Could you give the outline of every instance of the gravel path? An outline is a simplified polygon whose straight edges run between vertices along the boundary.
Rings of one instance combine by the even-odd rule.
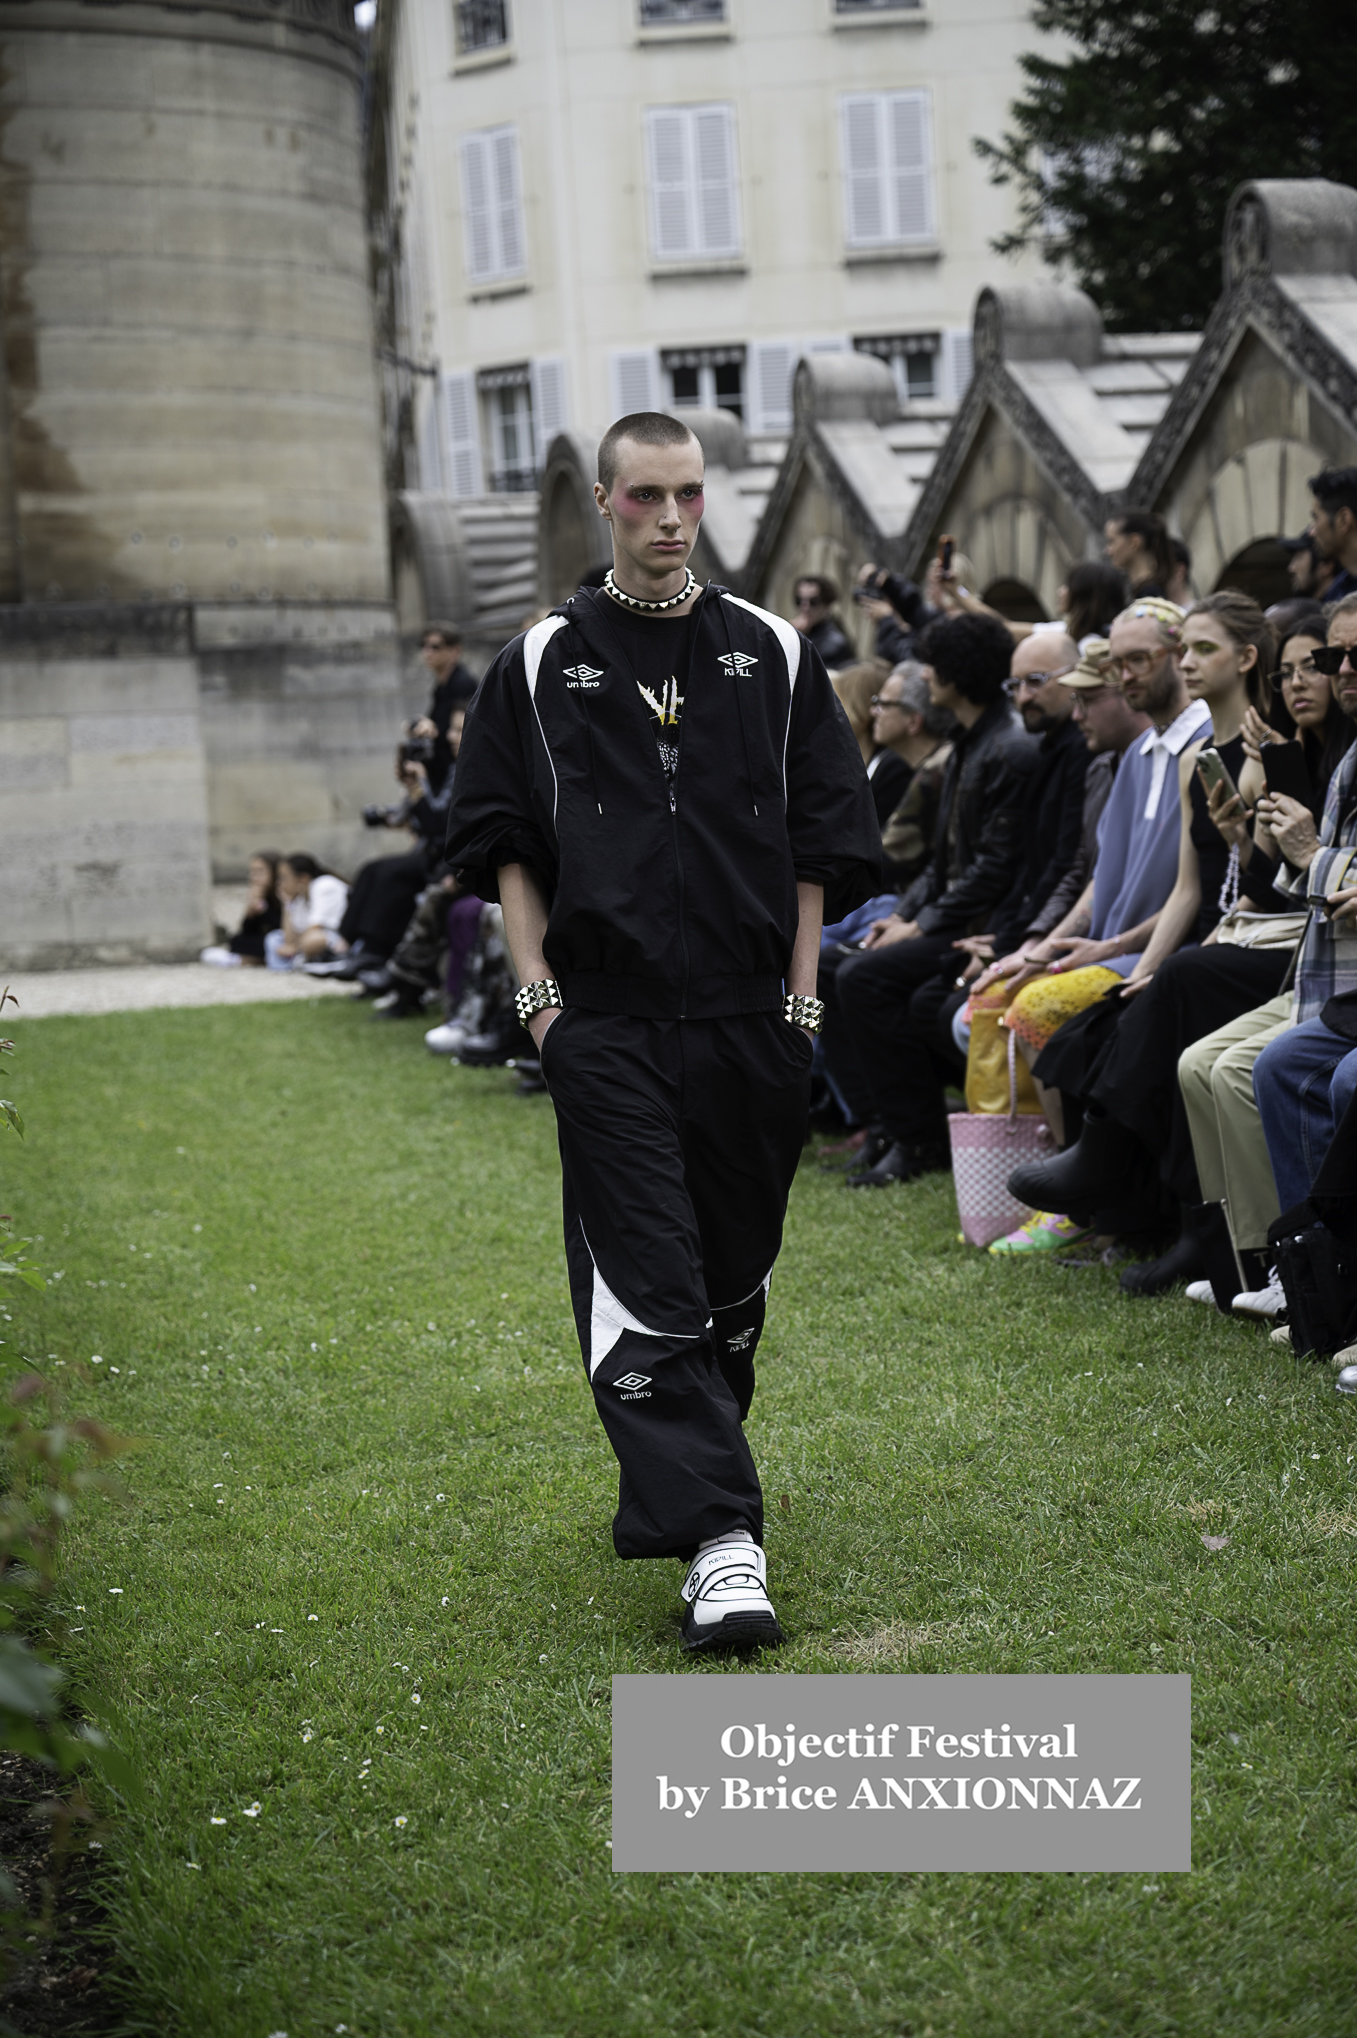
[[[5,1006],[0,1032],[15,1019],[287,1000],[354,994],[351,985],[294,973],[253,968],[222,969],[196,963],[41,972],[0,976],[0,989],[6,982],[19,1004]]]

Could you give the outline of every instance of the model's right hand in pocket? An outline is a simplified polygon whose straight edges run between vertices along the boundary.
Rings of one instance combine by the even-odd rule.
[[[562,1008],[557,1006],[547,1008],[534,1015],[528,1026],[529,1034],[540,1053],[545,1036],[552,1024],[562,1016]]]

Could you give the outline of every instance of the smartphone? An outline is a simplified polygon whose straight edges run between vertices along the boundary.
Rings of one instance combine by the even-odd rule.
[[[944,576],[951,575],[955,544],[954,539],[949,535],[943,535],[940,540],[939,555],[941,571]]]
[[[1238,789],[1235,785],[1217,750],[1209,744],[1200,751],[1197,761],[1197,768],[1209,793],[1218,785],[1223,785],[1226,790],[1227,799],[1238,796]]]
[[[1261,752],[1268,792],[1294,798],[1314,813],[1316,804],[1313,786],[1301,743],[1293,740],[1288,742],[1264,744]]]

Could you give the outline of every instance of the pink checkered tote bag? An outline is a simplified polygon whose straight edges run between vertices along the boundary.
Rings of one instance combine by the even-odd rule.
[[[961,1231],[968,1244],[982,1248],[1020,1226],[1033,1212],[1010,1196],[1006,1181],[1016,1166],[1039,1158],[1051,1150],[1051,1136],[1043,1118],[1017,1112],[1016,1040],[1010,1031],[1008,1045],[1010,1108],[1008,1115],[953,1113],[948,1118],[955,1187]]]

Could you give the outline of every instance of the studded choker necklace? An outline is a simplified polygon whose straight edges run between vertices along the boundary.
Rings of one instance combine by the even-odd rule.
[[[618,602],[633,611],[657,614],[675,608],[701,589],[690,568],[686,572],[685,585],[677,594],[664,601],[650,601],[634,597],[620,589],[615,582],[612,569],[608,569],[603,585],[606,592]]]

